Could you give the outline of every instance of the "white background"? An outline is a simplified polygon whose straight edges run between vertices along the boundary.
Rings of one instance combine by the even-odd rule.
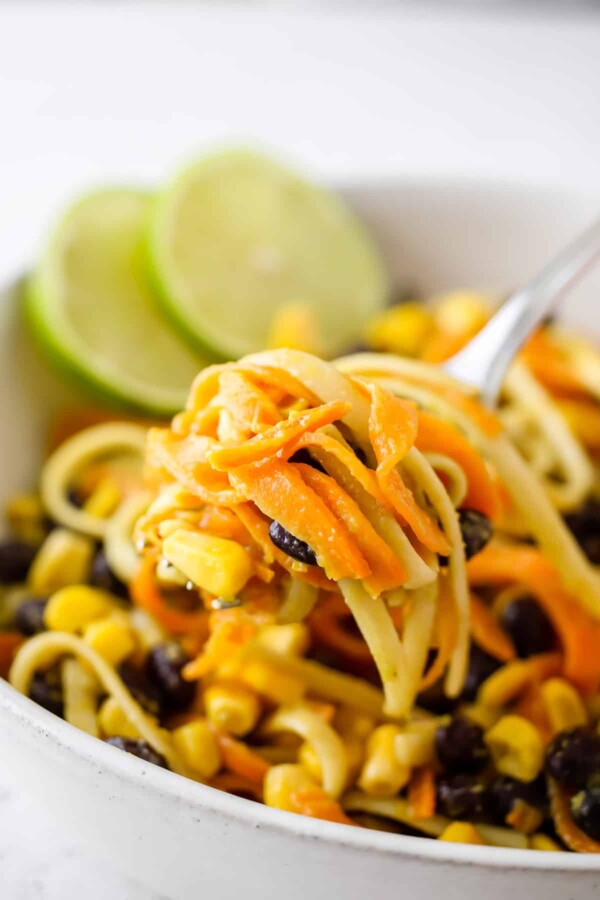
[[[497,12],[475,13],[486,3],[472,4],[451,15],[441,4],[394,10],[368,1],[344,14],[341,2],[324,14],[315,2],[303,10],[276,5],[183,3],[40,4],[26,1],[0,4],[0,279],[20,273],[35,253],[47,221],[68,197],[93,184],[124,181],[153,183],[206,145],[243,140],[277,150],[316,176],[340,180],[410,171],[506,175],[530,180],[600,185],[600,17],[585,12],[510,15]],[[149,900],[148,895],[56,829],[50,815],[10,787],[10,773],[0,768],[0,895],[7,900],[69,900],[80,896],[90,900]]]

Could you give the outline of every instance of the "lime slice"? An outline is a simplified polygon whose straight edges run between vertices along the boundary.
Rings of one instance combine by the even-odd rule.
[[[55,361],[100,395],[155,414],[170,414],[182,408],[191,380],[206,362],[191,351],[170,329],[164,318],[148,283],[145,271],[145,231],[151,197],[145,193],[126,189],[103,190],[85,197],[63,215],[28,286],[27,301],[30,322],[42,345]]]
[[[274,316],[281,307],[304,305],[314,314],[319,334],[319,345],[326,356],[336,356],[357,341],[368,319],[383,307],[388,291],[386,272],[376,246],[351,210],[335,195],[309,184],[274,161],[245,150],[229,150],[201,160],[182,172],[166,190],[157,197],[150,226],[149,257],[162,301],[173,322],[194,347],[211,351],[223,358],[234,358],[265,348]]]

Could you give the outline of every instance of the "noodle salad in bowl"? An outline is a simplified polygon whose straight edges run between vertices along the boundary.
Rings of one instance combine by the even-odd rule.
[[[269,350],[203,369],[192,384],[185,408],[163,426],[74,412],[55,426],[37,494],[14,496],[7,511],[14,538],[1,547],[2,607],[1,664],[12,685],[73,725],[129,753],[197,781],[277,808],[356,827],[379,828],[456,842],[545,850],[600,852],[600,630],[598,458],[600,447],[600,355],[591,345],[548,322],[525,347],[508,375],[497,414],[491,412],[435,366],[469,340],[490,314],[490,303],[475,294],[452,294],[426,305],[404,302],[374,318],[367,329],[368,350],[330,362],[298,349]]]

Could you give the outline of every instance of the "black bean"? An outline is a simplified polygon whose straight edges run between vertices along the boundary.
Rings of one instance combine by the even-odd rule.
[[[531,782],[525,782],[506,776],[499,776],[492,781],[488,788],[488,807],[493,818],[500,824],[505,824],[506,818],[512,810],[516,801],[521,800],[544,814],[547,806],[545,780],[541,777]]]
[[[575,795],[571,800],[571,807],[573,818],[580,829],[593,840],[600,841],[600,785],[595,785]]]
[[[459,510],[459,521],[465,549],[466,558],[470,559],[482,550],[490,540],[493,534],[493,529],[491,521],[487,516],[480,512],[475,510],[465,508]]]
[[[289,462],[305,464],[323,473],[327,472],[322,465],[314,458],[306,448],[302,448],[294,453],[290,458]]]
[[[133,696],[144,709],[152,715],[159,716],[161,711],[161,698],[159,690],[150,681],[145,670],[139,668],[127,661],[119,664],[118,671],[120,676]]]
[[[307,543],[292,535],[277,521],[273,520],[269,527],[269,534],[273,543],[290,557],[308,565],[317,565],[317,560],[314,551],[309,547]]]
[[[436,750],[439,761],[443,768],[450,773],[470,773],[477,772],[484,768],[489,758],[489,753],[484,741],[482,727],[462,716],[455,716],[449,724],[438,727],[435,740]]]
[[[484,651],[477,644],[472,644],[470,651],[468,668],[462,695],[462,699],[469,701],[473,701],[481,684],[495,671],[501,666],[500,662]]]
[[[145,741],[116,736],[107,739],[105,742],[142,760],[153,764],[163,768],[168,768],[166,760],[162,755],[157,752]]]
[[[29,697],[38,704],[49,711],[62,718],[64,717],[64,705],[62,687],[58,673],[52,670],[44,674],[40,673],[35,674],[30,684],[29,691]]]
[[[592,778],[600,778],[600,735],[582,728],[562,732],[553,739],[546,750],[546,771],[549,775],[566,788],[573,791],[580,790],[586,787]]]
[[[37,551],[36,548],[26,543],[14,540],[8,540],[0,544],[0,584],[10,584],[23,582],[26,580],[29,570]]]
[[[575,536],[583,551],[592,563],[600,566],[600,500],[590,498],[579,510],[566,516],[565,519],[566,523]]]
[[[486,785],[481,779],[473,775],[464,775],[460,774],[442,778],[437,783],[437,806],[438,812],[452,819],[481,819],[487,815],[487,802]]]
[[[551,650],[556,646],[556,634],[551,622],[543,609],[533,597],[525,596],[516,599],[507,604],[502,613],[501,624],[513,641],[519,657],[524,658]]]
[[[15,626],[23,635],[30,636],[39,633],[45,630],[44,616],[45,608],[47,604],[47,598],[31,598],[22,602],[16,610],[15,619]]]
[[[444,715],[453,711],[457,703],[456,699],[447,697],[444,688],[444,678],[441,678],[417,696],[417,705],[422,708],[437,715]]]
[[[149,653],[146,666],[148,680],[156,689],[160,696],[162,713],[166,714],[183,711],[191,704],[195,695],[195,683],[184,680],[181,673],[184,666],[189,662],[189,657],[176,641],[155,646]]]
[[[92,586],[124,598],[128,598],[128,587],[115,575],[110,567],[103,551],[99,550],[96,554],[93,561],[89,578],[89,582]]]

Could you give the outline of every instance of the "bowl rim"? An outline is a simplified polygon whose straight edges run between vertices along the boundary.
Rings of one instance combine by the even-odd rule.
[[[570,872],[600,873],[600,855],[541,851],[442,842],[430,839],[350,827],[277,810],[188,779],[132,756],[80,730],[44,709],[0,678],[0,710],[29,733],[31,740],[50,739],[57,750],[73,753],[92,771],[103,771],[127,782],[133,787],[148,789],[193,811],[211,812],[235,820],[249,827],[286,835],[306,842],[321,841],[340,847],[380,856],[404,858],[437,864],[467,866],[481,869],[530,872],[542,870],[566,874]],[[362,174],[355,178],[330,178],[326,181],[350,200],[393,186],[400,188],[479,192],[485,191],[491,194],[520,192],[529,196],[569,196],[590,200],[590,192],[579,185],[553,181],[531,181],[517,176],[495,177],[479,173],[467,174],[449,171],[417,172],[384,172],[379,175]],[[591,192],[593,196],[600,196],[599,188]]]
[[[39,746],[43,739],[52,741],[56,749],[75,754],[81,762],[95,772],[102,771],[126,781],[133,787],[148,789],[195,812],[215,813],[255,829],[285,834],[307,842],[322,841],[344,848],[372,854],[445,864],[464,865],[480,868],[525,871],[548,870],[558,873],[579,872],[600,873],[600,856],[562,852],[544,852],[522,849],[449,843],[407,835],[398,835],[323,821],[274,809],[185,778],[177,774],[141,760],[82,731],[44,709],[0,678],[0,709],[22,727]]]

